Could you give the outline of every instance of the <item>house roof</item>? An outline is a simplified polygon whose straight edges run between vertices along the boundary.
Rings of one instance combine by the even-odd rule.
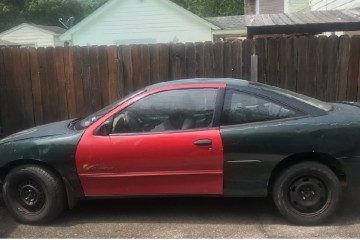
[[[98,16],[110,9],[112,9],[113,5],[115,5],[120,0],[110,0],[107,2],[102,6],[96,10],[91,14],[85,18],[80,22],[63,34],[60,38],[60,39],[64,41],[69,40],[71,39],[71,35],[89,24]],[[186,16],[196,21],[201,24],[206,26],[212,29],[220,29],[219,27],[185,9],[169,0],[156,0],[165,4],[182,13]]]
[[[360,9],[348,9],[346,10],[316,11],[297,12],[291,13],[269,14],[234,16],[207,18],[206,19],[219,27],[223,30],[247,29],[249,35],[270,34],[311,33],[334,31],[347,31],[360,30]]]
[[[16,43],[3,40],[0,39],[0,46],[3,47],[10,47],[21,46],[21,44]]]
[[[63,33],[66,32],[66,29],[60,28],[62,27],[52,26],[38,25],[30,23],[24,23],[19,25],[18,25],[10,29],[0,33],[0,37],[4,35],[8,34],[17,30],[25,26],[27,26],[47,33],[53,35],[58,35]]]

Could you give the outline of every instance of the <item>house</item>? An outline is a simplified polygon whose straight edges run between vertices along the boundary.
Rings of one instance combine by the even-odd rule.
[[[212,31],[220,28],[198,16],[168,0],[109,0],[108,2],[80,22],[60,37],[61,41],[67,41],[72,45],[86,46],[87,45],[118,45],[137,44],[172,43],[182,42],[213,41]]]
[[[47,47],[64,46],[64,42],[59,40],[59,36],[67,30],[56,26],[49,26],[37,25],[29,23],[23,23],[8,30],[0,33],[0,40],[12,42],[21,45],[21,47]]]

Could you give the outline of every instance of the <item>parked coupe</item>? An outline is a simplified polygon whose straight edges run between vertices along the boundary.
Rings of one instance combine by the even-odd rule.
[[[327,103],[292,92],[263,84],[233,79],[191,79],[160,83],[145,88],[85,118],[69,120],[36,127],[10,136],[0,141],[0,179],[4,201],[10,213],[21,222],[33,224],[46,223],[56,217],[66,208],[73,208],[78,200],[92,198],[142,196],[187,196],[202,195],[207,196],[262,197],[271,196],[280,212],[294,223],[307,225],[318,224],[328,219],[338,206],[341,198],[342,186],[360,186],[360,109],[358,104],[349,102],[339,103]]]

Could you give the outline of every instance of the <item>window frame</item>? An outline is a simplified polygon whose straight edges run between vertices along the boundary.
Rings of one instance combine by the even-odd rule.
[[[288,104],[282,102],[278,100],[262,94],[255,92],[250,91],[243,89],[231,88],[227,88],[224,94],[223,103],[223,107],[221,112],[221,116],[220,123],[221,128],[231,128],[235,126],[239,126],[250,125],[268,123],[273,123],[292,120],[308,117],[310,115]],[[225,101],[227,94],[232,91],[240,94],[244,94],[253,97],[258,98],[262,100],[268,101],[282,107],[286,108],[295,112],[295,116],[288,117],[284,118],[272,119],[268,120],[256,121],[241,123],[229,124],[227,125],[223,123],[223,118],[225,109],[229,108],[231,106],[225,106],[226,102]],[[227,104],[231,104],[231,100],[230,102]]]
[[[177,88],[164,89],[150,93],[140,98],[128,105],[120,109],[114,113],[95,129],[94,135],[99,136],[102,135],[97,134],[102,126],[110,122],[113,126],[114,117],[124,111],[129,107],[138,102],[150,96],[164,92],[182,90],[186,90],[184,91],[195,89],[199,90],[202,89],[212,89],[216,90],[215,99],[214,113],[213,114],[212,123],[209,127],[201,128],[186,129],[182,130],[183,129],[177,130],[168,130],[156,132],[143,132],[121,133],[110,133],[107,137],[123,136],[146,135],[157,135],[166,134],[183,133],[190,132],[205,131],[215,129],[219,127],[221,116],[223,101],[222,101],[225,95],[225,88],[215,87],[192,87],[184,88],[181,87]]]

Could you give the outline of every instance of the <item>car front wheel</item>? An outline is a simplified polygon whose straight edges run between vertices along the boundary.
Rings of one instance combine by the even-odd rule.
[[[6,176],[3,187],[3,196],[5,204],[10,212],[18,221],[29,224],[33,224],[46,223],[59,215],[65,207],[65,193],[63,185],[60,179],[54,173],[43,167],[31,165],[25,165],[17,167],[11,171]]]
[[[341,186],[339,180],[332,170],[323,164],[315,162],[303,162],[292,166],[291,166],[281,173],[275,181],[273,189],[273,198],[275,203],[281,214],[296,224],[307,225],[315,225],[320,224],[327,220],[335,210],[341,198]]]

